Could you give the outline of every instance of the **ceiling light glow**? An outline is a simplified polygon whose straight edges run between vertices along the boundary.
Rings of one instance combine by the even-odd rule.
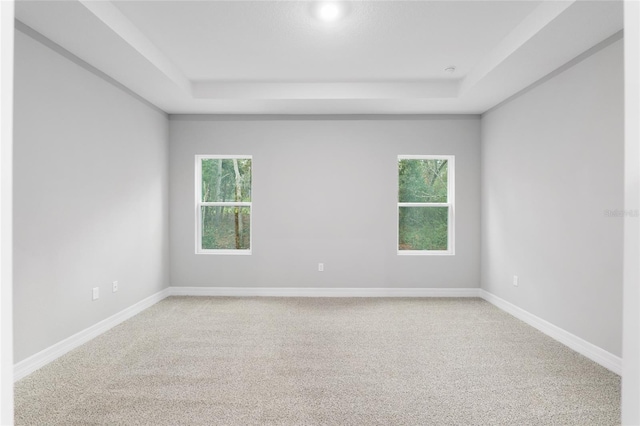
[[[322,20],[327,22],[331,22],[337,20],[341,15],[341,8],[337,3],[329,2],[327,3],[323,3],[319,6],[318,11],[318,17]]]

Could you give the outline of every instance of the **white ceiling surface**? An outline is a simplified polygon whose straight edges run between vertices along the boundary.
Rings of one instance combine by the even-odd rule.
[[[314,2],[169,2],[127,1],[113,3],[169,57],[174,60],[190,80],[309,81],[414,80],[446,78],[445,68],[455,63],[460,72],[465,73],[518,23],[534,9],[537,3],[523,2],[362,2],[345,3],[348,8],[343,19],[333,23],[322,22],[314,16]]]
[[[535,1],[343,1],[344,17],[335,23],[321,22],[313,12],[319,3],[307,1],[104,1],[86,0],[40,1],[20,0],[15,7],[17,19],[105,73],[168,113],[266,113],[291,114],[430,113],[481,113],[548,74],[596,44],[623,29],[622,1],[553,0]],[[455,73],[445,73],[444,68],[456,66]]]

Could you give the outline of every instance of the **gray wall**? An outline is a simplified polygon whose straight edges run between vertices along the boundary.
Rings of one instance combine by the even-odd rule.
[[[151,108],[30,37],[17,30],[15,67],[14,248],[14,298],[15,362],[20,361],[122,310],[168,286],[168,120],[166,115]],[[91,301],[92,287],[98,287],[102,293],[99,300]],[[112,280],[119,280],[119,292],[111,293]]]
[[[438,117],[335,117],[279,118],[170,116],[171,280],[173,286],[263,287],[381,287],[470,288],[479,286],[479,152],[480,121],[478,116]],[[397,256],[396,245],[397,159],[398,154],[456,154],[456,256]],[[196,154],[253,154],[253,252],[252,256],[195,254],[194,180],[194,158]],[[325,272],[317,272],[318,262],[325,262]]]
[[[535,88],[483,116],[482,122],[482,247],[481,288],[616,355],[621,356],[622,328],[622,274],[623,218],[606,216],[606,210],[623,210],[623,116],[623,41],[617,41]],[[517,288],[511,284],[514,273],[521,279]]]

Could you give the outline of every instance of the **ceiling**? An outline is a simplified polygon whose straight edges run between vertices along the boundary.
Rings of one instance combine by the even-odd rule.
[[[16,3],[17,19],[168,113],[200,113],[351,114],[374,113],[482,113],[528,86],[600,42],[618,33],[623,27],[622,2],[581,0],[507,1],[339,1],[343,16],[334,22],[324,22],[317,17],[318,1],[186,1],[182,0],[108,1],[84,0],[46,1],[21,0]]]

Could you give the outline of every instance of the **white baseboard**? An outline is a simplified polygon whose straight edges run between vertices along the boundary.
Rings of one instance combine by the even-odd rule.
[[[246,287],[179,287],[173,286],[159,292],[72,336],[14,365],[14,381],[18,381],[40,368],[146,309],[169,296],[230,296],[237,297],[246,296],[281,297],[480,297],[606,368],[621,376],[622,368],[622,359],[522,309],[480,288],[268,288]]]
[[[490,293],[484,290],[480,290],[480,297],[506,312],[510,314],[554,339],[611,371],[619,375],[622,375],[622,358],[612,354],[605,350],[589,342],[522,309],[513,304]]]
[[[175,296],[229,296],[238,297],[242,296],[283,297],[480,297],[480,288],[474,288],[287,288],[229,287],[175,287],[169,287],[170,295]]]
[[[71,336],[49,347],[14,365],[14,382],[19,380],[74,349],[132,317],[167,297],[171,294],[168,288],[150,296],[98,323]]]

